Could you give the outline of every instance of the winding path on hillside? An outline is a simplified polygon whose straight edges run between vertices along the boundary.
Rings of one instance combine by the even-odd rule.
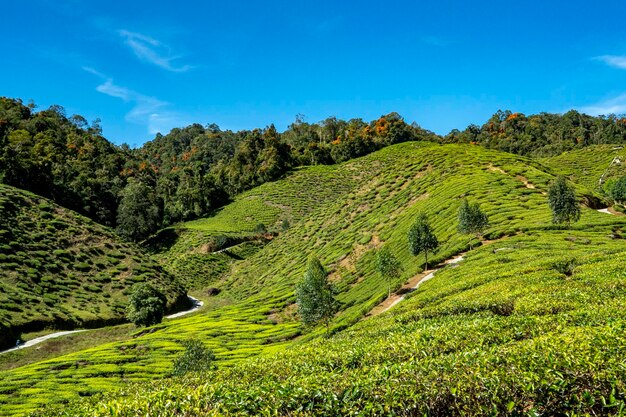
[[[194,312],[201,308],[204,304],[204,302],[195,298],[191,296],[188,296],[188,299],[192,302],[192,306],[190,309],[169,315],[164,317],[164,318],[169,319],[177,318]]]
[[[433,278],[437,272],[449,265],[456,265],[464,259],[464,254],[462,254],[443,262],[442,266],[429,270],[423,271],[423,272],[412,277],[399,291],[401,294],[396,293],[392,294],[371,310],[367,317],[376,316],[390,309],[405,299],[407,294],[411,293],[423,283]]]
[[[612,215],[617,215],[619,214],[611,210],[611,209],[612,208],[608,207],[603,209],[598,209],[597,211],[601,213]]]
[[[79,329],[81,330],[62,331],[53,333],[36,338],[28,341],[13,348],[8,349],[0,352],[2,354],[33,346],[41,343],[50,339],[56,338],[76,333],[84,332],[90,330],[97,330],[95,329]],[[177,318],[194,312],[201,308],[204,304],[202,301],[188,295],[189,300],[192,302],[192,306],[190,309],[166,316],[163,318],[170,319]]]

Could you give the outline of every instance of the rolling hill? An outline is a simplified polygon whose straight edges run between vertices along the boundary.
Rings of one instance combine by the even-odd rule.
[[[169,307],[173,308],[186,302],[186,293],[184,287],[136,245],[125,242],[108,229],[70,210],[61,207],[42,197],[5,185],[0,185],[0,287],[0,325],[3,329],[0,347],[13,346],[18,333],[37,331],[47,328],[68,329],[79,327],[96,327],[124,321],[128,290],[137,282],[150,282],[161,289],[167,297]]]
[[[9,414],[23,414],[51,404],[92,397],[57,410],[47,407],[40,415],[115,415],[316,415],[445,414],[449,412],[476,414],[610,411],[622,401],[624,391],[623,340],[625,286],[620,267],[626,257],[622,238],[624,218],[596,212],[601,199],[582,182],[575,186],[580,200],[585,203],[581,220],[568,230],[552,225],[545,195],[555,170],[543,162],[471,145],[440,145],[424,142],[409,142],[385,148],[367,156],[333,166],[301,168],[285,178],[245,192],[212,217],[182,224],[160,234],[151,245],[164,268],[182,273],[181,280],[195,284],[199,291],[209,286],[221,289],[199,314],[163,323],[128,340],[109,343],[3,372],[0,382],[0,411]],[[375,271],[375,251],[385,244],[401,260],[403,273],[392,285],[396,289],[424,269],[424,257],[411,257],[406,244],[407,230],[419,213],[426,213],[442,245],[431,260],[438,263],[478,245],[478,238],[457,233],[457,212],[463,198],[479,203],[491,220],[484,245],[469,252],[457,267],[447,267],[387,313],[369,318],[366,314],[386,298],[387,286]],[[304,329],[294,315],[294,284],[302,277],[308,256],[319,256],[339,291],[340,310],[331,324],[332,337],[323,338],[323,329]],[[197,337],[216,353],[218,370],[202,379],[170,378],[172,362],[182,350],[181,340]],[[211,252],[221,236],[233,239],[234,246],[221,253]],[[257,240],[259,222],[274,233],[271,239]]]
[[[580,149],[569,151],[556,156],[541,159],[542,162],[553,169],[556,173],[567,176],[574,181],[584,185],[593,190],[601,189],[600,178],[604,184],[608,179],[615,178],[626,175],[626,151],[622,145],[596,145]],[[613,164],[614,158],[618,158],[621,162]]]

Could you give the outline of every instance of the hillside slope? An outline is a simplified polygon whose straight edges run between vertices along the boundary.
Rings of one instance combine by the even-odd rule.
[[[517,240],[555,234],[546,202],[547,186],[554,177],[531,159],[469,145],[439,145],[415,142],[392,146],[365,157],[320,170],[316,167],[302,169],[286,178],[256,189],[260,205],[246,208],[248,199],[241,197],[220,213],[244,213],[251,228],[261,220],[271,227],[291,211],[290,226],[257,251],[232,264],[213,283],[223,291],[211,300],[203,313],[157,326],[154,331],[125,342],[112,343],[5,372],[0,385],[0,408],[17,415],[47,404],[123,387],[126,383],[169,376],[173,359],[182,351],[180,340],[197,337],[216,352],[219,368],[234,368],[212,375],[217,385],[207,384],[209,390],[224,382],[227,394],[248,409],[224,408],[226,412],[257,413],[252,398],[257,395],[237,384],[243,381],[257,381],[261,396],[281,402],[267,408],[281,415],[290,412],[285,404],[305,404],[290,387],[298,390],[298,379],[308,379],[301,395],[316,397],[314,386],[324,387],[322,391],[339,395],[342,389],[328,385],[340,380],[350,384],[351,379],[340,373],[350,368],[368,374],[363,362],[340,359],[361,349],[346,343],[342,334],[385,298],[388,287],[375,271],[375,250],[384,244],[389,246],[403,264],[403,274],[392,285],[397,288],[424,268],[424,258],[410,256],[406,243],[407,230],[419,212],[427,213],[442,246],[429,260],[436,263],[468,249],[477,239],[456,232],[457,211],[463,197],[479,202],[490,218],[489,239],[510,239],[515,248],[521,247]],[[307,344],[323,331],[314,329],[303,338],[290,341],[305,331],[294,318],[294,286],[303,274],[308,256],[319,256],[338,288],[341,307],[331,326],[336,338],[337,372],[306,371],[307,358],[298,354],[314,349],[323,357],[333,358],[321,343]],[[585,208],[581,221],[570,232],[537,251],[551,251],[555,256],[576,241],[589,254],[591,260],[599,247],[619,251],[614,245],[602,246],[611,234],[618,234],[623,220]],[[445,354],[446,335],[433,333],[416,342],[395,346],[392,334],[404,331],[387,315],[365,321],[390,332],[379,336],[387,352],[430,350],[442,345]],[[224,233],[219,224],[229,223],[218,216],[178,227]],[[452,295],[476,287],[462,275],[448,291]],[[284,375],[274,375],[268,367],[281,371],[280,359],[266,356],[277,351],[289,362]],[[180,246],[175,239],[172,254],[178,256],[195,248],[191,240]],[[479,260],[473,273],[479,278],[494,266]],[[204,400],[207,410],[218,407],[211,398],[220,398],[221,404],[232,404],[218,393]],[[581,200],[590,201],[595,197],[582,185],[576,189]],[[520,260],[512,276],[525,280],[524,262]],[[268,217],[263,205],[280,203],[279,211]],[[176,385],[176,389],[198,398],[192,388]],[[279,396],[270,395],[271,385],[284,389]],[[323,190],[304,188],[302,184],[317,183]],[[260,353],[260,364],[244,361]],[[597,232],[598,239],[583,236],[586,230]],[[250,228],[233,228],[232,233],[249,233]],[[528,293],[531,298],[544,290],[536,288]],[[327,185],[326,176],[338,179],[342,187],[330,180]],[[443,299],[437,295],[432,301],[435,306]],[[506,259],[496,265],[507,269]],[[407,327],[407,338],[415,331]],[[167,249],[161,253],[167,263]]]
[[[184,288],[136,245],[124,242],[109,230],[78,214],[60,207],[46,199],[10,186],[0,185],[0,323],[12,330],[13,336],[20,332],[35,331],[48,327],[56,328],[93,327],[124,320],[128,289],[135,283],[147,281],[162,289],[171,307],[186,300]],[[0,341],[0,348],[15,344],[15,340],[9,336]]]
[[[188,415],[297,415],[301,416],[390,415],[408,416],[433,415],[619,415],[625,406],[626,382],[626,341],[624,330],[626,326],[626,279],[622,266],[626,259],[624,240],[607,235],[605,226],[592,226],[585,230],[560,230],[535,232],[505,239],[478,249],[455,267],[446,268],[419,288],[409,299],[383,315],[368,319],[328,339],[322,339],[214,372],[202,378],[175,379],[129,387],[122,395],[110,395],[71,405],[63,410],[79,416]],[[624,221],[607,228],[624,228]],[[40,415],[67,415],[48,411]],[[571,269],[564,266],[573,260]]]
[[[601,189],[600,179],[603,178],[603,183],[610,178],[615,178],[626,175],[626,149],[620,145],[594,145],[584,148],[565,152],[557,156],[541,159],[541,162],[548,166],[557,173],[564,175],[580,184],[584,185],[592,190],[597,190]],[[623,162],[611,164],[612,162],[617,157]]]

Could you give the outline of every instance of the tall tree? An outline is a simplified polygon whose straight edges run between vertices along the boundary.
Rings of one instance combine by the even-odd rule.
[[[121,201],[118,209],[117,222],[118,223],[117,230],[119,234],[133,240],[138,241],[146,238],[156,231],[160,223],[159,209],[154,191],[141,181],[134,178],[130,178],[126,186],[121,193]]]
[[[460,233],[467,234],[475,234],[479,239],[483,232],[489,225],[488,217],[480,208],[479,203],[469,203],[466,197],[464,198],[459,209],[458,216],[458,229]],[[472,248],[470,241],[470,249]]]
[[[568,228],[571,222],[575,222],[579,220],[581,211],[576,197],[574,188],[572,186],[568,185],[566,180],[563,176],[559,176],[550,187],[548,191],[548,200],[549,206],[552,212],[552,221],[556,224],[566,223]]]
[[[402,265],[389,249],[388,246],[383,246],[377,253],[376,262],[376,266],[377,270],[382,277],[387,280],[388,288],[388,296],[392,295],[391,294],[391,283],[392,279],[397,278],[401,275],[402,269]]]
[[[305,325],[311,325],[320,322],[324,323],[328,332],[330,321],[337,310],[337,303],[334,297],[335,290],[333,286],[328,280],[328,274],[318,259],[314,257],[309,260],[306,273],[303,278],[296,286],[296,300],[298,307],[298,311]]]
[[[439,243],[437,238],[433,232],[427,218],[426,214],[422,213],[418,217],[415,222],[410,228],[408,234],[408,244],[411,254],[415,256],[423,252],[425,256],[425,261],[426,269],[428,269],[428,252],[436,250],[439,246]]]

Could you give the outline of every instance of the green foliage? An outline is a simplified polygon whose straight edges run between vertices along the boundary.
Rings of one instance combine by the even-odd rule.
[[[417,407],[416,415],[446,413],[458,399],[458,413],[477,415],[505,410],[508,404],[533,404],[544,414],[587,389],[599,405],[603,396],[610,404],[610,381],[620,381],[621,327],[623,241],[613,237],[622,227],[623,219],[582,208],[581,221],[568,231],[554,230],[544,194],[554,177],[550,169],[530,159],[469,145],[438,145],[412,142],[390,147],[344,164],[298,168],[284,178],[247,191],[211,217],[179,225],[173,245],[157,255],[166,269],[175,263],[191,283],[208,275],[221,294],[207,299],[204,311],[137,332],[134,338],[61,355],[2,373],[0,381],[0,414],[17,415],[97,391],[109,391],[110,395],[63,406],[67,414],[174,414],[183,409],[193,414],[258,415],[305,414],[402,414]],[[360,320],[383,299],[388,285],[377,272],[375,251],[384,241],[410,277],[422,271],[406,245],[407,233],[419,212],[427,212],[432,229],[442,243],[432,262],[445,261],[466,248],[466,238],[456,231],[458,204],[463,195],[478,203],[490,218],[489,240],[504,239],[472,252],[454,268],[446,268],[385,314]],[[307,257],[313,250],[329,271],[340,307],[328,326],[336,336],[323,343],[314,341],[324,329],[304,329],[294,316],[294,285],[305,274]],[[171,374],[173,360],[180,352],[179,340],[195,336],[213,350],[220,367],[209,380],[158,380]],[[215,266],[219,273],[212,276],[210,263],[200,269],[201,260],[229,255],[208,253],[204,247],[220,234],[238,238],[251,235],[257,222],[276,230],[284,217],[293,225],[262,247],[248,241],[226,251],[238,257]],[[552,268],[565,252],[582,261],[569,280]],[[565,405],[590,415],[592,411],[573,400]],[[573,375],[589,375],[589,385]],[[591,194],[582,186],[577,189],[582,196]],[[146,381],[129,387],[126,381]],[[561,344],[570,349],[561,356]],[[517,387],[510,396],[506,387]]]
[[[167,379],[123,387],[117,392],[64,405],[56,412],[49,408],[38,415],[125,416],[153,414],[175,416],[182,410],[192,415],[300,415],[304,416],[387,415],[613,415],[624,405],[623,358],[626,354],[626,338],[623,329],[626,320],[623,264],[626,254],[623,243],[610,239],[601,225],[576,230],[536,230],[531,233],[510,237],[473,251],[456,268],[445,268],[388,313],[364,320],[324,340],[310,341],[215,370],[209,378],[176,380]],[[580,261],[576,275],[565,281],[552,267],[565,251]],[[577,244],[585,239],[595,242],[605,250],[600,254],[595,246]],[[456,213],[454,209],[448,220],[453,220]]]
[[[426,269],[428,269],[428,251],[434,251],[440,246],[437,238],[433,232],[428,220],[426,213],[420,213],[417,218],[408,231],[408,246],[412,255],[417,255],[423,252],[425,256],[425,261]]]
[[[573,275],[574,270],[578,264],[577,260],[572,258],[573,259],[561,260],[558,261],[553,264],[553,268],[560,273],[568,277]]]
[[[513,153],[538,157],[553,156],[568,151],[594,145],[609,144],[622,144],[626,142],[626,119],[615,115],[602,116],[594,117],[572,110],[564,114],[555,114],[543,113],[527,116],[521,113],[513,113],[509,110],[503,111],[499,110],[483,126],[470,125],[462,133],[455,129],[443,138],[444,143],[477,143],[487,147]]]
[[[584,186],[591,190],[597,191],[601,191],[600,187],[615,180],[620,177],[626,175],[626,164],[622,163],[614,163],[615,158],[623,159],[624,151],[624,147],[612,145],[591,145],[586,147],[565,152],[561,154],[540,160],[551,172],[558,175],[562,175],[578,185]]]
[[[317,258],[311,258],[308,263],[306,272],[303,278],[296,286],[296,302],[298,306],[298,312],[302,320],[305,325],[312,325],[322,321],[327,327],[330,321],[337,309],[337,303],[334,297],[335,290],[332,285],[328,280],[328,273]]]
[[[131,293],[129,297],[129,303],[127,309],[127,319],[137,326],[149,326],[160,323],[163,317],[167,301],[164,295],[149,284],[143,283],[138,283],[132,287]]]
[[[121,193],[121,201],[118,209],[117,220],[117,232],[121,235],[136,241],[142,240],[146,238],[156,231],[159,225],[159,211],[156,198],[151,188],[146,185],[141,181],[137,180],[131,178],[127,185]]]
[[[54,106],[42,111],[34,112],[20,100],[0,97],[0,119],[2,123],[0,130],[0,182],[27,190],[49,198],[64,206],[77,211],[105,225],[113,225],[118,201],[117,196],[126,181],[120,174],[130,156],[127,152],[115,146],[102,137],[98,122],[93,122],[90,127],[81,116],[66,117],[65,112],[61,106]]]
[[[267,232],[267,229],[264,223],[258,223],[255,227],[254,232],[258,234],[262,234]]]
[[[437,136],[414,125],[409,125],[395,112],[368,123],[358,119],[344,121],[331,117],[316,124],[308,124],[299,119],[284,133],[279,133],[274,126],[250,131],[223,131],[215,124],[204,126],[196,123],[183,128],[175,128],[166,135],[159,134],[140,148],[131,150],[125,145],[117,147],[102,137],[98,120],[89,126],[83,117],[77,115],[67,118],[62,107],[54,106],[36,113],[16,99],[0,98],[0,118],[3,122],[0,132],[0,181],[44,195],[67,207],[78,211],[106,225],[119,226],[123,233],[136,239],[145,237],[144,227],[153,230],[152,216],[156,217],[156,224],[169,225],[205,215],[219,208],[243,191],[279,178],[295,167],[312,164],[328,164],[346,161],[395,143],[424,139],[436,140]],[[138,218],[129,220],[132,211],[115,218],[129,179],[141,180],[149,189],[150,206],[162,208],[158,213],[142,212],[145,222]]]
[[[569,226],[571,222],[577,222],[580,218],[580,208],[576,196],[574,188],[568,185],[566,179],[560,175],[550,187],[548,191],[548,200],[549,206],[552,212],[552,219],[553,223],[558,224],[565,223]]]
[[[215,359],[215,356],[212,350],[206,347],[200,340],[195,339],[191,339],[181,342],[185,349],[183,353],[174,361],[172,374],[175,376],[182,376],[189,373],[205,373],[214,369],[213,363]]]
[[[608,180],[605,185],[605,189],[608,195],[615,201],[620,203],[626,201],[626,175],[613,180]]]
[[[136,245],[123,241],[109,229],[101,226],[83,216],[59,206],[44,198],[0,183],[0,321],[5,320],[14,330],[26,333],[51,328],[71,329],[77,327],[91,327],[124,322],[124,308],[116,309],[116,303],[126,304],[128,291],[136,280],[148,282],[163,289],[168,301],[168,306],[172,307],[180,297],[184,297],[185,291],[178,278],[165,271]],[[14,306],[20,307],[18,312]]]
[[[480,209],[480,205],[477,203],[470,204],[466,198],[464,198],[459,209],[458,216],[458,224],[457,228],[461,234],[475,234],[480,236],[489,225],[488,216]]]
[[[376,252],[376,268],[378,272],[388,283],[388,293],[390,296],[391,290],[391,285],[392,279],[397,278],[401,275],[402,269],[402,265],[398,259],[393,255],[388,246],[384,246]]]

